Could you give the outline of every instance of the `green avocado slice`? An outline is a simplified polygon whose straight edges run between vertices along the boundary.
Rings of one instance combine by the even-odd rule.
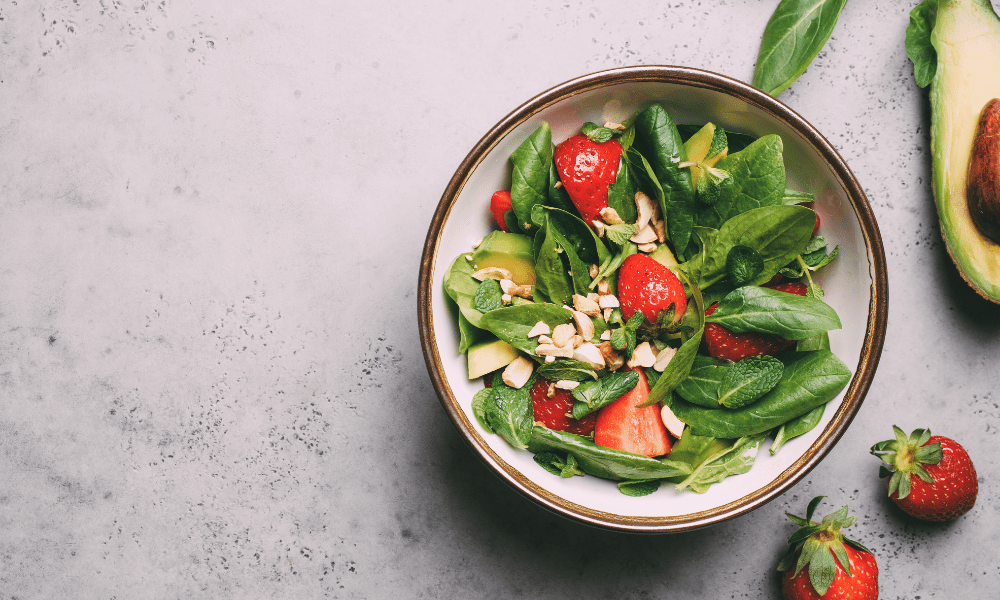
[[[932,114],[931,145],[933,156],[933,179],[934,193],[942,232],[948,251],[964,279],[984,298],[1000,304],[1000,246],[981,234],[971,219],[967,202],[967,176],[973,141],[981,111],[991,99],[1000,97],[1000,19],[994,11],[989,0],[925,0],[912,11],[906,42],[907,52],[914,63],[917,83],[924,86],[929,78]]]

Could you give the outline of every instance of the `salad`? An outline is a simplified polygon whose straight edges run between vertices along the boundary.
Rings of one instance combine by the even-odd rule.
[[[714,124],[677,125],[664,104],[655,102],[621,123],[583,123],[579,133],[554,145],[550,127],[543,122],[511,155],[511,187],[494,193],[489,206],[498,227],[472,249],[456,257],[444,276],[444,290],[457,307],[459,350],[467,354],[470,379],[483,378],[485,386],[472,400],[472,410],[482,429],[532,453],[538,466],[561,478],[588,475],[616,481],[620,492],[633,496],[649,495],[665,484],[700,493],[729,476],[748,472],[766,440],[773,455],[791,438],[807,433],[820,422],[827,402],[838,395],[851,378],[851,370],[830,351],[828,332],[842,326],[812,275],[836,259],[840,247],[830,249],[821,235],[811,193],[787,189],[781,137],[774,135],[754,136],[722,129]]]

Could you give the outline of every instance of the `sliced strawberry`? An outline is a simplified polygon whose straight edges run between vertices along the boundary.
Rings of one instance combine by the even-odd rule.
[[[502,231],[509,232],[504,216],[506,212],[512,210],[512,204],[510,191],[504,190],[500,190],[493,194],[490,201],[490,210],[496,222]]]
[[[631,391],[598,412],[594,438],[596,444],[606,447],[651,457],[660,456],[670,453],[671,444],[658,407],[654,405],[641,408],[636,408],[648,399],[650,388],[645,375],[641,368],[634,368],[639,375],[639,382]]]
[[[633,254],[624,261],[619,271],[618,282],[618,296],[624,318],[628,320],[637,312],[641,311],[650,322],[656,323],[659,312],[674,304],[675,308],[675,319],[683,315],[687,307],[686,293],[678,277],[669,269],[645,254]]]
[[[623,151],[618,141],[613,139],[600,143],[595,142],[583,135],[576,135],[558,144],[554,152],[555,165],[562,183],[571,200],[579,211],[585,222],[589,224],[594,220],[599,218],[599,212],[608,205],[608,186],[616,181],[621,155]]]
[[[597,416],[594,412],[578,420],[572,418],[570,412],[574,403],[571,393],[567,390],[555,389],[551,398],[548,394],[551,382],[539,376],[536,382],[530,390],[530,394],[534,408],[534,419],[550,429],[582,435],[588,435],[594,431]]]
[[[776,335],[752,332],[740,333],[734,333],[722,326],[714,323],[705,323],[704,339],[709,355],[715,358],[736,362],[748,357],[765,355],[776,356],[795,345],[796,341],[788,340]],[[807,286],[800,282],[787,282],[774,285],[764,286],[780,291],[805,296],[807,291]],[[714,303],[706,311],[706,316],[711,315],[719,303]]]

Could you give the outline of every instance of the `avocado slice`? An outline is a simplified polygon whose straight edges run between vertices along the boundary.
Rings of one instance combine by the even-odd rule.
[[[521,285],[534,285],[535,279],[533,244],[532,238],[526,235],[499,231],[494,231],[486,236],[472,255],[472,261],[474,270],[490,267],[497,267],[506,269],[511,272],[514,283]]]
[[[942,232],[948,251],[964,279],[984,298],[1000,304],[1000,246],[981,234],[971,219],[967,201],[967,177],[974,138],[980,114],[990,100],[1000,96],[1000,19],[994,11],[989,0],[926,0],[911,12],[911,21],[907,31],[906,50],[914,64],[918,85],[929,85],[932,112],[931,145],[933,156],[933,187]]]
[[[707,123],[683,144],[688,161],[702,164],[711,167],[728,155],[728,149],[724,132],[720,130],[712,123]],[[697,183],[701,173],[701,169],[698,165],[690,167],[693,186],[697,187]]]
[[[475,344],[470,347],[467,354],[468,368],[468,375],[470,380],[475,379],[504,367],[511,363],[519,354],[513,346],[502,340],[496,339],[491,341]]]

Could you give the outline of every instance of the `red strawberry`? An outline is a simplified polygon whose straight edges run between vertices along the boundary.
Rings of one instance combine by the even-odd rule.
[[[811,521],[812,514],[823,497],[819,496],[810,501],[805,519],[786,513],[788,517],[801,527],[789,540],[789,550],[778,566],[778,571],[785,571],[782,580],[782,593],[787,600],[878,600],[878,567],[874,556],[868,549],[840,533],[841,528],[851,526],[857,519],[847,516],[847,506],[828,516],[821,522]]]
[[[680,318],[687,309],[687,300],[684,288],[677,276],[669,269],[645,254],[634,254],[625,259],[619,271],[618,280],[618,297],[623,315],[626,321],[637,312],[642,312],[651,323],[656,323],[658,313],[673,304],[675,308],[675,320]]]
[[[814,228],[812,232],[812,236],[815,236],[820,226],[820,218],[818,212],[816,215],[816,222],[814,226]]]
[[[588,435],[594,431],[597,415],[592,413],[578,420],[572,418],[569,414],[575,401],[568,390],[555,389],[552,397],[547,397],[551,382],[539,376],[530,391],[530,394],[534,408],[534,419],[550,429],[582,435]]]
[[[490,210],[495,220],[502,231],[509,232],[504,216],[506,212],[512,210],[511,196],[510,191],[504,190],[500,190],[493,194],[490,201]]]
[[[893,425],[895,439],[878,443],[871,448],[871,452],[885,462],[880,471],[881,477],[888,477],[887,483],[890,497],[904,512],[919,519],[930,521],[951,521],[966,513],[974,506],[978,492],[978,483],[976,470],[968,454],[960,444],[949,438],[941,436],[931,436],[930,430],[918,429],[912,432],[908,438],[902,430]]]
[[[590,224],[593,220],[598,219],[600,210],[608,205],[608,185],[616,181],[621,155],[623,151],[618,141],[614,139],[598,143],[583,135],[575,135],[555,146],[554,155],[555,165],[561,180],[571,200],[577,208],[586,223]]]
[[[601,409],[597,414],[594,443],[606,447],[651,457],[668,454],[672,447],[658,407],[654,405],[641,408],[636,408],[648,399],[650,388],[644,372],[639,368],[634,368],[639,375],[639,381],[635,388],[617,400]]]
[[[776,356],[797,343],[776,335],[752,332],[740,333],[734,333],[722,326],[715,323],[705,323],[704,339],[709,355],[715,358],[736,362],[748,357],[765,355]],[[800,282],[787,282],[774,285],[764,286],[777,290],[802,296],[806,296],[807,286]],[[719,303],[714,303],[706,311],[706,316],[711,315]]]

